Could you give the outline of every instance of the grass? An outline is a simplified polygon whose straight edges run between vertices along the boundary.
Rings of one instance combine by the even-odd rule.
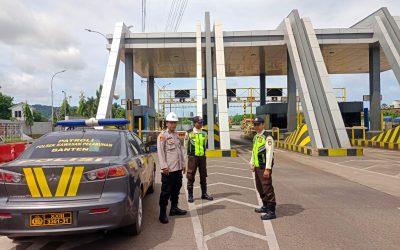
[[[26,142],[20,138],[5,138],[4,143],[11,143]]]

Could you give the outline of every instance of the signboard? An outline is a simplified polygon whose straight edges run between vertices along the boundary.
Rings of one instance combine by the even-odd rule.
[[[283,92],[282,88],[267,88],[267,96],[271,97],[272,96],[280,96],[284,95],[281,93]]]
[[[175,93],[175,98],[189,98],[190,96],[190,90],[175,90],[174,93],[175,91],[174,95]]]
[[[227,97],[236,97],[236,89],[228,89],[226,90],[227,94]]]
[[[368,102],[366,101],[370,101],[370,95],[363,95],[363,101]],[[380,99],[382,102],[382,95],[380,95]]]

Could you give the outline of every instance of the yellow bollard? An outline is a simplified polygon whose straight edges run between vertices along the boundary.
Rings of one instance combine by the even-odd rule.
[[[142,119],[143,118],[139,117],[139,125],[138,134],[140,139],[142,139]]]

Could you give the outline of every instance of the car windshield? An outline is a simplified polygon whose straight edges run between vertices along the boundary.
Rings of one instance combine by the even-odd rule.
[[[26,150],[20,157],[22,159],[56,158],[71,157],[90,157],[119,156],[121,149],[121,137],[119,133],[107,131],[77,131],[75,132],[62,132],[50,134],[40,139]]]

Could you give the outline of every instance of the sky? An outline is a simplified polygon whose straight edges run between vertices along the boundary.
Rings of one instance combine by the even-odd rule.
[[[108,57],[105,40],[102,36],[83,30],[87,28],[107,34],[112,32],[116,22],[123,21],[128,25],[133,25],[132,32],[140,32],[142,25],[141,6],[142,0],[107,1],[103,0],[65,0],[61,1],[45,0],[0,0],[0,84],[2,92],[14,97],[14,102],[28,101],[29,104],[51,105],[50,90],[50,79],[55,72],[66,69],[66,72],[56,76],[53,82],[55,106],[59,105],[64,97],[63,90],[71,97],[72,106],[78,104],[80,92],[84,92],[85,96],[95,96],[95,91],[103,80]],[[189,0],[178,31],[194,31],[196,22],[204,20],[204,11],[211,11],[211,22],[222,21],[224,31],[245,30],[275,29],[282,20],[293,9],[298,9],[301,16],[311,18],[314,28],[337,28],[348,27],[367,16],[381,7],[388,7],[392,15],[400,15],[400,0],[382,0],[378,1],[362,0],[327,0],[321,1],[299,0]],[[362,100],[362,96],[368,93],[369,79],[367,74],[352,75],[331,75],[332,87],[346,87],[349,101]],[[170,8],[173,0],[147,0],[146,32],[164,32]],[[381,74],[383,103],[391,104],[393,100],[400,99],[400,86],[391,70]],[[227,78],[227,88],[234,87],[259,86],[259,77]],[[159,86],[171,82],[170,88],[195,87],[195,79],[155,79]],[[135,98],[141,97],[142,105],[145,101],[146,91],[140,77],[135,74]],[[267,77],[267,87],[286,87],[286,77]],[[121,63],[116,92],[124,98],[124,67]],[[230,112],[240,112],[233,108]]]

